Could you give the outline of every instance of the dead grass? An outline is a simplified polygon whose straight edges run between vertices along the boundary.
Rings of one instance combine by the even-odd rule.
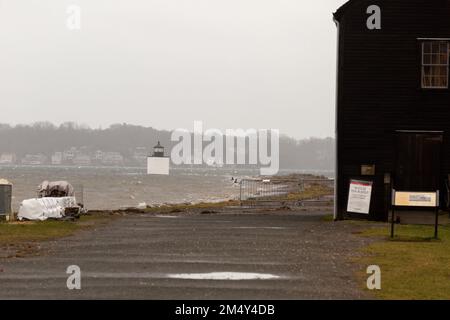
[[[303,200],[314,199],[333,194],[333,189],[330,188],[326,186],[319,184],[314,184],[307,188],[306,189],[306,190],[299,192],[290,193],[287,197],[288,200]]]
[[[224,208],[228,206],[237,206],[241,203],[237,200],[228,200],[230,201],[214,202],[209,203],[207,202],[203,202],[195,204],[182,204],[164,205],[164,206],[148,208],[141,211],[147,213],[170,213],[175,211],[180,212],[192,210],[211,209],[217,209]]]

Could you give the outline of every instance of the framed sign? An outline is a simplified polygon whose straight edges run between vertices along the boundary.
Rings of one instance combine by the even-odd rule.
[[[419,192],[397,191],[394,189],[392,192],[392,204],[391,227],[391,238],[395,238],[394,237],[395,211],[396,207],[415,207],[430,208],[434,208],[435,214],[435,233],[434,237],[438,240],[439,210],[439,197],[440,191],[438,190],[434,192]]]
[[[351,180],[350,179],[349,195],[348,197],[347,212],[352,213],[369,214],[370,210],[370,207],[372,191],[373,181]]]
[[[436,192],[404,192],[394,191],[393,196],[394,194],[393,205],[396,206],[419,207],[428,207],[433,208],[438,206],[438,197]]]
[[[361,165],[361,175],[364,176],[374,176],[375,174],[375,165]]]

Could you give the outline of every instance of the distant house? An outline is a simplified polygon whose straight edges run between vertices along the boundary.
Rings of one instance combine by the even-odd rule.
[[[47,160],[47,158],[45,155],[41,154],[27,154],[23,159],[22,157],[21,163],[25,165],[41,165],[46,164]]]
[[[51,164],[54,165],[61,165],[63,161],[63,153],[61,152],[56,152],[52,154],[51,159]]]
[[[93,153],[92,160],[93,161],[98,163],[102,162],[104,154],[104,152],[100,150],[97,150]]]
[[[356,179],[373,182],[369,219],[386,220],[390,209],[391,190],[418,191],[431,191],[440,190],[442,206],[446,197],[446,184],[450,171],[450,99],[449,76],[450,26],[450,0],[351,0],[333,14],[338,31],[338,61],[336,119],[337,157],[337,180],[335,218],[341,219],[353,213],[347,211],[350,179]]]
[[[14,164],[16,161],[16,155],[13,153],[2,153],[0,157],[0,165],[7,165]]]
[[[63,152],[63,161],[68,162],[72,162],[73,160],[76,156],[78,152],[77,148],[76,147],[72,147]]]
[[[82,154],[77,154],[73,160],[73,164],[75,165],[82,166],[89,166],[91,163],[91,157],[88,155]]]
[[[118,152],[105,152],[103,155],[102,163],[105,165],[108,165],[119,166],[124,164],[124,157]]]

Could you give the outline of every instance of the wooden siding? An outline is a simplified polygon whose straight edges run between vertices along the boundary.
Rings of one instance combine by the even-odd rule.
[[[421,89],[421,49],[419,38],[450,38],[450,0],[384,0],[378,1],[354,0],[354,4],[344,7],[343,12],[339,12],[339,48],[337,118],[337,142],[338,176],[337,205],[339,219],[345,216],[349,179],[359,177],[361,164],[375,164],[374,190],[370,218],[378,220],[387,220],[387,203],[389,198],[383,182],[385,173],[393,173],[395,165],[395,130],[433,130],[444,131],[444,138],[442,154],[442,185],[450,170],[450,89]],[[369,5],[378,5],[381,9],[382,30],[367,30],[366,21],[369,16],[366,11]]]

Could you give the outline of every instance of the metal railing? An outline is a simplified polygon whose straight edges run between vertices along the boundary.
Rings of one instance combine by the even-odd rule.
[[[84,189],[84,185],[82,184],[76,184],[72,187],[74,187],[74,195],[78,204],[83,206],[83,208],[85,208]]]
[[[334,187],[334,179],[294,179],[276,178],[274,179],[244,179],[240,181],[240,205],[246,205],[253,206],[270,203],[283,206],[294,202],[300,205],[302,201],[295,197],[291,197],[292,194],[298,194],[313,186],[319,185],[328,187],[332,190]]]
[[[251,201],[259,200],[263,200],[278,199],[285,196],[289,194],[289,185],[281,183],[276,181],[259,179],[244,179],[240,181],[240,201],[253,200]]]

